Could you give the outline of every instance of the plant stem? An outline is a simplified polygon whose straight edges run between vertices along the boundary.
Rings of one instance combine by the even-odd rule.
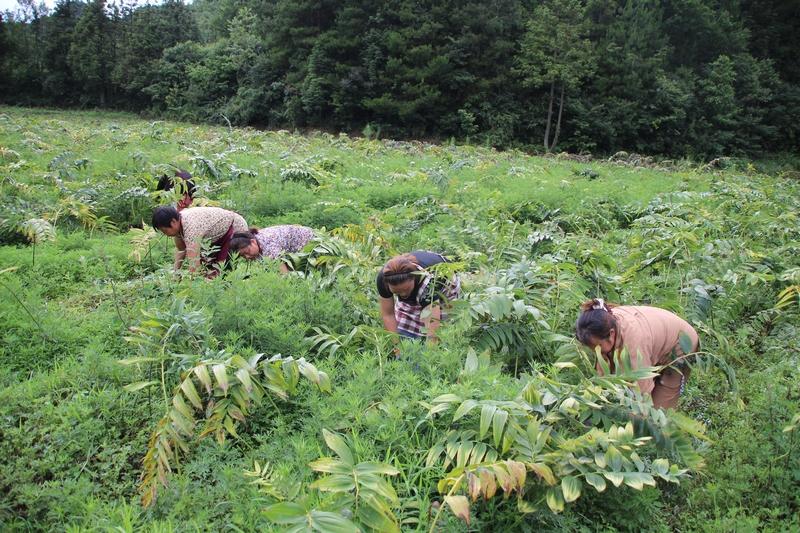
[[[165,406],[169,409],[169,401],[167,395],[166,386],[165,363],[162,352],[162,359],[160,364],[161,366],[161,381],[163,397],[164,397]]]
[[[35,316],[30,310],[24,303],[9,286],[4,283],[5,282],[0,281],[0,285],[6,289],[25,311],[35,324],[40,331],[45,340],[52,341],[41,324]]]
[[[446,504],[446,498],[452,495],[456,489],[461,483],[465,475],[466,474],[462,474],[454,483],[451,489],[442,501],[432,523],[430,528],[429,533],[433,533],[435,526],[439,519],[441,513]]]

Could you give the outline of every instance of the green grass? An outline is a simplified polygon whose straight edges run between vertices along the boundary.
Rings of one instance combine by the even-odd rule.
[[[695,369],[682,405],[687,415],[707,425],[708,442],[695,441],[707,465],[677,485],[664,482],[640,492],[627,487],[598,494],[586,487],[580,499],[556,516],[543,505],[534,513],[520,514],[514,499],[474,503],[470,528],[445,511],[436,528],[445,531],[795,531],[800,529],[800,435],[782,430],[800,407],[798,303],[775,310],[780,290],[800,283],[800,188],[780,163],[735,164],[728,170],[697,169],[684,162],[659,168],[537,157],[476,147],[376,141],[323,134],[307,135],[144,121],[128,114],[0,108],[0,272],[0,316],[0,524],[3,530],[111,531],[280,530],[261,511],[276,501],[243,474],[257,462],[271,466],[275,483],[291,499],[322,509],[337,509],[336,497],[308,487],[318,477],[308,463],[330,453],[322,437],[323,428],[345,434],[358,458],[391,464],[401,472],[390,479],[400,499],[395,511],[407,530],[428,530],[444,466],[425,466],[425,456],[446,424],[421,424],[432,399],[447,392],[501,399],[518,389],[514,368],[577,384],[579,372],[551,368],[564,341],[551,340],[547,330],[569,336],[581,300],[597,295],[625,303],[643,302],[670,308],[694,321],[703,331],[703,345],[737,370],[739,390],[733,394],[719,371]],[[140,507],[137,485],[149,436],[165,409],[159,388],[127,393],[124,385],[154,377],[146,365],[123,366],[118,361],[138,354],[126,337],[147,311],[166,311],[177,298],[202,314],[209,338],[207,349],[304,356],[332,378],[330,395],[301,384],[296,395],[256,410],[223,447],[210,439],[195,442],[151,508]],[[162,236],[142,262],[132,256],[131,230],[148,221],[156,200],[136,188],[151,188],[166,164],[187,168],[197,176],[201,197],[241,212],[252,226],[291,222],[328,228],[345,248],[338,273],[322,268],[303,276],[280,276],[275,264],[240,264],[227,276],[212,282],[169,274],[172,244]],[[461,373],[468,348],[481,344],[482,331],[501,322],[469,320],[467,303],[456,309],[437,346],[403,345],[403,358],[389,357],[379,341],[358,339],[331,355],[314,352],[308,339],[316,328],[344,337],[355,326],[379,326],[373,274],[391,254],[419,248],[438,250],[465,263],[464,288],[477,302],[513,267],[529,277],[513,296],[540,311],[543,324],[530,317],[502,321],[528,336],[489,354],[503,372],[485,369],[470,377]],[[18,223],[40,217],[55,225],[56,239],[30,246]],[[281,180],[281,171],[298,162],[319,176],[319,188]],[[648,446],[642,453],[648,462],[662,453]],[[104,216],[115,226],[97,225]]]

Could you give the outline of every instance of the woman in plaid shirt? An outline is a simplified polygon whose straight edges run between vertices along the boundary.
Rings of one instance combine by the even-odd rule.
[[[435,333],[445,316],[442,309],[443,305],[460,295],[460,281],[457,275],[449,279],[438,277],[428,269],[433,266],[447,261],[441,254],[424,251],[414,252],[397,256],[388,261],[379,272],[377,278],[377,288],[380,299],[380,306],[383,323],[387,330],[408,338],[419,339],[426,338],[432,342],[436,340]],[[430,306],[430,312],[423,318],[423,310]]]

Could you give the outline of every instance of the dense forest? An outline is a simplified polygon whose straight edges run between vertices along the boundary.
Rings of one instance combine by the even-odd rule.
[[[0,26],[0,101],[7,104],[132,110],[153,117],[272,128],[310,128],[361,133],[368,137],[456,139],[503,147],[607,154],[622,150],[676,157],[710,158],[722,155],[759,156],[797,149],[800,126],[799,6],[797,0],[392,0],[381,3],[355,0],[197,0],[190,4],[169,0],[157,5],[60,0],[51,11],[28,0],[13,12],[4,12]]]

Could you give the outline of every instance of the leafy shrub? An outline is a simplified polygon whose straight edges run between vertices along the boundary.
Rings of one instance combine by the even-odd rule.
[[[279,187],[270,188],[264,191],[259,190],[250,194],[248,198],[248,215],[251,213],[259,217],[275,217],[301,210],[306,206],[314,202],[315,198],[314,194],[305,187],[296,183],[285,183]]]
[[[408,202],[413,202],[421,198],[427,194],[426,190],[421,190],[415,187],[411,187],[404,185],[392,184],[392,185],[362,189],[365,196],[365,203],[369,206],[376,209],[385,209],[390,207]]]
[[[354,207],[347,205],[333,205],[317,204],[316,207],[302,211],[296,218],[298,223],[317,228],[325,228],[330,229],[342,227],[351,224],[360,224],[363,220],[363,215],[357,211]]]

